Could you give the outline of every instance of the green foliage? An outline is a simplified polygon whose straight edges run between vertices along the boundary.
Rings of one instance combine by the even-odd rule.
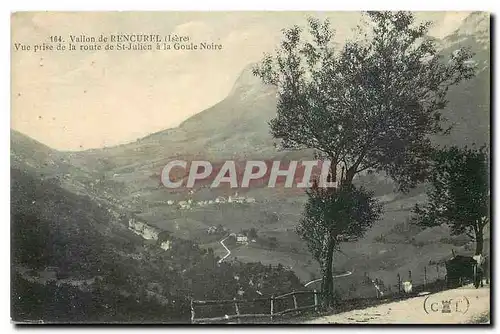
[[[163,231],[158,234],[157,244],[159,245],[163,242],[171,240],[172,236],[170,235],[173,234],[169,231]]]
[[[432,168],[429,176],[430,186],[427,192],[428,202],[424,205],[416,205],[414,211],[415,215],[414,222],[421,227],[432,227],[444,224],[449,226],[453,235],[467,234],[477,242],[476,254],[482,253],[483,233],[484,226],[489,223],[490,195],[488,154],[486,147],[477,149],[451,147],[435,150]]]
[[[257,229],[252,227],[253,228],[250,228],[248,232],[248,236],[250,239],[254,239],[258,238],[258,231]]]
[[[362,188],[358,189],[351,185],[345,185],[339,188],[321,188],[315,185],[307,191],[308,197],[303,216],[297,228],[297,233],[306,241],[311,252],[315,258],[323,267],[327,266],[326,257],[328,253],[327,249],[332,242],[334,249],[338,249],[340,244],[346,237],[355,239],[361,237],[380,217],[382,213],[382,206],[373,198],[371,193]]]
[[[307,191],[308,197],[303,216],[297,228],[297,232],[307,243],[309,249],[315,259],[319,262],[323,277],[322,285],[323,303],[327,306],[332,306],[339,301],[335,297],[335,290],[333,284],[333,252],[339,249],[340,243],[344,240],[357,238],[363,235],[380,216],[382,211],[381,205],[373,198],[372,193],[366,191],[362,188],[358,189],[351,184],[344,184],[337,188],[319,188],[315,182],[312,188]]]
[[[387,243],[387,237],[385,235],[381,234],[379,235],[374,238],[374,242],[381,243]]]
[[[258,230],[255,228],[253,227],[249,229],[243,229],[242,228],[241,233],[246,236],[250,239],[257,239],[258,237]]]
[[[89,292],[67,284],[56,285],[53,281],[45,285],[27,280],[16,274],[12,277],[12,316],[15,321],[37,321],[42,320],[46,322],[106,322],[110,321],[119,322],[150,322],[189,321],[189,301],[185,299],[172,300],[171,305],[165,305],[143,293],[136,296],[128,296],[116,290],[106,289],[98,285],[92,286]]]
[[[12,231],[11,236],[13,252],[13,262],[33,268],[41,269],[47,266],[56,266],[62,268],[82,269],[85,263],[93,263],[97,269],[108,254],[105,250],[109,243],[99,235],[93,225],[96,220],[102,222],[102,227],[112,219],[106,210],[97,206],[88,199],[63,190],[49,180],[37,181],[19,170],[11,169],[11,221]],[[88,241],[95,240],[95,244],[90,247]]]
[[[446,95],[450,87],[474,76],[475,68],[470,65],[471,53],[464,49],[457,50],[446,59],[439,55],[434,41],[426,36],[431,22],[416,23],[414,14],[406,12],[368,12],[367,17],[370,22],[358,33],[364,38],[347,41],[343,47],[337,47],[333,42],[334,33],[328,20],[308,19],[309,36],[304,38],[301,27],[295,26],[285,29],[283,39],[275,55],[267,55],[252,72],[266,83],[276,86],[278,93],[277,116],[269,122],[272,136],[281,139],[282,149],[313,148],[319,158],[327,158],[332,162],[330,176],[335,176],[340,166],[342,173],[339,192],[310,192],[303,219],[297,230],[323,268],[323,291],[330,300],[333,293],[331,266],[334,251],[338,246],[338,236],[360,236],[381,215],[370,195],[351,187],[354,176],[364,170],[384,172],[397,182],[399,189],[406,192],[425,179],[432,147],[429,135],[445,132],[441,127],[441,113],[447,104]]]
[[[468,50],[461,49],[455,52],[446,60],[438,54],[434,40],[426,37],[430,22],[416,24],[413,13],[399,12],[371,12],[366,15],[371,22],[359,34],[363,39],[349,41],[341,48],[332,43],[334,34],[328,20],[322,22],[313,18],[309,19],[309,39],[303,37],[302,29],[297,26],[284,30],[284,37],[275,56],[267,55],[254,70],[254,74],[262,78],[264,82],[278,87],[277,117],[269,122],[273,137],[281,138],[283,147],[288,149],[303,148],[314,148],[320,154],[343,166],[346,173],[346,179],[350,182],[355,174],[363,170],[386,171],[399,185],[402,190],[407,190],[423,180],[431,145],[428,135],[441,132],[441,112],[447,104],[446,95],[449,87],[473,76],[475,69],[467,62],[472,56]]]
[[[15,213],[10,221],[14,222],[12,234],[12,246],[16,249],[14,261],[18,261],[22,263],[30,264],[33,268],[40,269],[49,263],[51,255],[50,244],[51,246],[52,236],[48,226],[44,224],[40,224],[39,219],[35,214],[21,213]]]
[[[226,262],[219,265],[213,251],[202,249],[192,241],[175,238],[166,232],[160,234],[159,239],[172,241],[171,248],[165,252],[155,243],[145,242],[107,214],[107,209],[99,206],[88,198],[70,193],[56,185],[35,179],[26,173],[13,169],[11,189],[13,281],[12,300],[12,315],[17,320],[74,321],[116,321],[151,322],[188,321],[190,315],[189,298],[204,299],[259,298],[258,290],[266,296],[301,288],[302,284],[292,271],[256,263]],[[57,283],[41,284],[38,278],[46,266],[52,266],[56,274]],[[77,287],[63,283],[60,279],[74,280],[85,279],[95,279],[96,283],[84,288]],[[16,273],[21,268],[34,268],[27,280]],[[245,292],[243,296],[237,294],[240,289]]]

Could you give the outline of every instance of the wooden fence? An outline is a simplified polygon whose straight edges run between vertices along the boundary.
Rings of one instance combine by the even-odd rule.
[[[191,300],[191,323],[205,323],[228,322],[235,321],[240,324],[242,319],[268,318],[272,319],[293,312],[299,312],[312,309],[317,310],[319,305],[319,298],[320,292],[315,291],[295,291],[278,296],[273,296],[269,298],[260,298],[249,300],[240,300],[236,299],[230,300]],[[206,306],[224,306],[226,311],[229,309],[228,306],[234,306],[233,310],[234,314],[226,314],[222,316],[208,318],[208,317],[197,317],[197,309]],[[269,304],[269,313],[265,312],[259,313],[241,313],[242,305],[254,305],[258,303],[262,303]],[[306,305],[299,305],[298,296],[308,296],[313,296],[313,303]],[[280,304],[285,305],[292,304],[292,307],[279,310]]]

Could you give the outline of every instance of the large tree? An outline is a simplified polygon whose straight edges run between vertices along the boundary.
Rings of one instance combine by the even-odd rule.
[[[477,149],[452,147],[436,150],[429,178],[430,185],[427,191],[428,201],[423,205],[416,205],[414,221],[421,227],[430,227],[442,225],[448,225],[453,235],[466,234],[476,242],[475,255],[482,255],[484,242],[483,231],[485,226],[489,223],[490,195],[488,153],[485,147]]]
[[[300,27],[294,26],[284,30],[284,36],[275,55],[267,55],[254,69],[254,74],[260,77],[265,83],[275,85],[278,89],[277,116],[270,121],[271,134],[277,138],[281,138],[281,146],[286,149],[313,148],[321,158],[330,159],[332,177],[336,178],[336,171],[341,168],[346,171],[339,183],[351,184],[355,175],[366,170],[385,172],[398,183],[400,189],[406,191],[425,178],[431,146],[429,135],[443,132],[441,125],[441,112],[447,104],[446,95],[450,87],[474,76],[474,69],[470,65],[471,52],[461,49],[446,57],[439,54],[434,41],[426,36],[430,22],[416,23],[413,13],[401,12],[369,12],[366,27],[360,29],[360,38],[348,41],[339,48],[333,41],[334,33],[328,20],[322,22],[313,18],[308,19],[309,35],[305,37]]]
[[[306,242],[314,258],[319,262],[323,277],[322,288],[324,292],[324,303],[330,306],[333,302],[333,256],[335,251],[339,250],[340,243],[347,237],[351,240],[361,237],[379,218],[382,212],[381,206],[373,197],[372,193],[362,188],[357,189],[351,184],[345,184],[338,188],[325,188],[319,187],[317,182],[314,182],[312,187],[307,190],[308,200],[305,206],[304,214],[297,228],[297,232]]]

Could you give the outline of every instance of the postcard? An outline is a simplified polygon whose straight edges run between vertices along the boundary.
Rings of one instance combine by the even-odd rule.
[[[481,12],[265,12],[16,12],[11,14],[11,320],[17,324],[362,324],[490,324],[490,196],[490,105],[490,13]]]

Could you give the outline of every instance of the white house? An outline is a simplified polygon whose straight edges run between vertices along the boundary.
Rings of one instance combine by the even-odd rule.
[[[403,285],[403,289],[405,293],[411,293],[412,291],[412,285],[411,281],[406,281],[401,285]]]
[[[244,203],[245,201],[245,197],[235,197],[234,199],[233,197],[233,202],[240,203]]]
[[[237,243],[243,244],[244,243],[248,243],[248,237],[243,235],[237,235],[236,238]]]
[[[221,196],[220,196],[215,199],[215,203],[225,203],[227,202],[225,198]]]
[[[170,240],[168,240],[163,242],[162,242],[160,246],[160,247],[166,251],[170,249],[171,245],[171,244]]]

